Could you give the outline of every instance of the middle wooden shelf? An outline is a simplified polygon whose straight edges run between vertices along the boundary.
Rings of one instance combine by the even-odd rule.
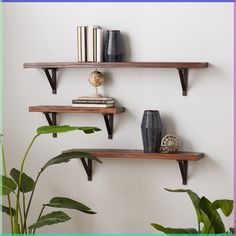
[[[40,105],[38,106],[30,106],[29,108],[29,112],[40,112],[44,113],[49,125],[53,125],[51,126],[57,125],[57,114],[60,113],[99,113],[103,115],[107,130],[109,139],[112,139],[113,135],[113,118],[114,114],[117,114],[125,112],[125,108],[123,107],[100,108],[94,108],[88,107],[90,108],[82,107],[84,108],[78,107],[73,107],[68,105],[64,106],[60,105]],[[53,134],[53,137],[57,137],[57,134]]]

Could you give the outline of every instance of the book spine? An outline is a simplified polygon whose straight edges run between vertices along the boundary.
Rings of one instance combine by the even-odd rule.
[[[92,107],[97,108],[95,107],[99,108],[103,108],[114,107],[114,104],[72,104],[72,107],[89,107],[94,108]]]
[[[72,103],[75,104],[110,104],[114,103],[114,100],[106,101],[91,100],[72,100]]]
[[[86,62],[87,61],[86,48],[86,28],[87,27],[83,26],[81,28],[81,50],[82,48],[81,53],[82,51],[81,56],[81,60],[82,62]]]
[[[79,25],[77,28],[77,46],[78,58],[78,62],[82,62],[82,49],[81,34],[81,28]]]
[[[97,32],[96,39],[97,39],[96,44],[96,49],[97,47],[96,54],[97,62],[102,62],[103,60],[103,40],[102,29],[97,29],[96,34]]]
[[[72,99],[75,100],[94,100],[103,101],[106,100],[104,101],[110,100],[114,100],[114,98],[110,97],[94,97],[88,96],[84,96],[82,97],[78,97],[78,99]]]
[[[94,61],[93,54],[94,56],[93,51],[94,44],[93,41],[93,25],[88,25],[87,28],[87,60],[88,62],[92,62]]]
[[[93,61],[96,62],[97,62],[97,30],[99,29],[95,28],[93,30]]]

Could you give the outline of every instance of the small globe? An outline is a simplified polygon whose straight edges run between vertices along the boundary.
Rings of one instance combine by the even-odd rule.
[[[89,76],[89,81],[92,86],[97,87],[101,86],[104,82],[104,77],[102,73],[98,71],[93,71]]]

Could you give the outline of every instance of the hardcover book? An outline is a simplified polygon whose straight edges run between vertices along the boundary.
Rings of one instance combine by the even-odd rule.
[[[113,103],[107,104],[74,104],[73,102],[72,107],[88,107],[93,108],[91,107],[98,108],[105,108],[114,107],[114,104]]]
[[[100,97],[86,96],[80,96],[82,97],[78,97],[78,99],[83,100],[92,100],[101,101],[114,100],[112,97]]]
[[[79,99],[76,99],[72,100],[72,103],[75,104],[114,104],[115,101],[113,99],[111,100],[91,100],[81,99],[83,100]]]

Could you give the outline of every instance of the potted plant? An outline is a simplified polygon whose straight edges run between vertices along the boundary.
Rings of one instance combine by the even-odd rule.
[[[24,171],[24,165],[34,141],[41,135],[47,134],[68,132],[78,130],[82,131],[87,134],[93,133],[100,130],[98,127],[82,127],[60,126],[44,126],[37,129],[37,133],[33,138],[22,159],[20,170],[13,168],[10,172],[10,176],[8,176],[6,165],[6,161],[4,153],[3,143],[1,141],[2,149],[3,169],[3,173],[1,185],[2,189],[2,195],[7,197],[8,206],[2,206],[2,211],[10,216],[11,230],[13,234],[34,234],[38,228],[45,226],[67,221],[71,218],[63,211],[56,211],[43,215],[45,207],[74,209],[89,214],[96,214],[90,208],[82,203],[66,197],[55,197],[43,205],[36,220],[29,225],[28,216],[32,205],[32,201],[39,178],[44,171],[50,166],[56,164],[64,163],[76,158],[86,158],[102,163],[98,158],[94,157],[88,153],[73,151],[61,154],[49,160],[40,170],[35,180],[28,176]],[[26,199],[26,194],[30,194],[28,202]],[[14,201],[12,201],[12,197],[14,197]]]
[[[204,196],[200,198],[196,193],[191,190],[187,189],[178,189],[176,190],[164,189],[170,192],[183,193],[183,192],[187,193],[191,200],[195,209],[197,215],[197,219],[198,229],[192,228],[173,228],[165,227],[159,224],[154,223],[150,224],[156,229],[167,234],[234,234],[234,230],[232,227],[228,230],[225,229],[225,226],[217,210],[220,209],[227,218],[232,212],[233,208],[233,200],[224,199],[216,200],[213,203]]]

